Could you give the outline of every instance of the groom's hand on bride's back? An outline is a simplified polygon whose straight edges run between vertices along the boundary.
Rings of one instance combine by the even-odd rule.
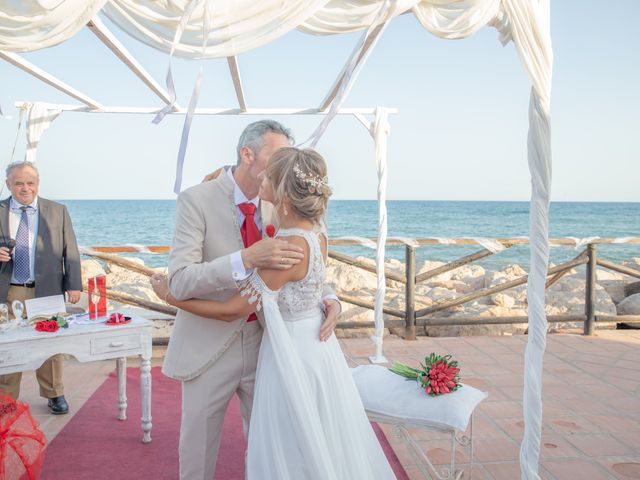
[[[242,250],[241,255],[245,268],[250,269],[254,268],[286,270],[300,263],[304,257],[303,249],[285,240],[273,238],[265,238]]]

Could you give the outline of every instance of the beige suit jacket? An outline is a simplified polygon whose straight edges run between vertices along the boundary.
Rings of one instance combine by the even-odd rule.
[[[172,294],[179,299],[199,298],[223,301],[231,297],[238,291],[237,284],[232,275],[230,254],[244,248],[234,200],[234,186],[227,174],[221,174],[217,179],[194,186],[181,193],[178,197],[174,237],[169,259],[169,283]],[[225,351],[242,329],[246,321],[245,317],[229,322],[209,319],[179,310],[175,320],[163,367],[163,373],[175,379],[188,380],[195,378],[212,365]],[[273,206],[267,202],[260,201],[263,228],[274,221]]]

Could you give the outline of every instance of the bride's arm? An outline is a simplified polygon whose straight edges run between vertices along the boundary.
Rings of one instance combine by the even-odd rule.
[[[196,315],[208,318],[230,322],[256,311],[257,302],[249,303],[250,295],[243,295],[239,292],[224,302],[200,299],[178,300],[170,293],[166,275],[156,274],[151,277],[152,287],[157,296],[169,304]],[[287,270],[270,270],[264,269],[256,272],[270,290],[278,290],[286,283],[303,278],[308,267],[308,246],[305,250],[305,259],[299,264]],[[296,243],[305,248],[299,239],[292,239],[292,243]]]
[[[240,317],[248,315],[256,311],[256,303],[249,305],[247,296],[241,296],[239,292],[225,302],[200,299],[178,300],[168,291],[168,286],[160,287],[167,289],[166,293],[161,293],[165,290],[157,290],[154,284],[154,290],[158,296],[164,299],[167,304],[172,305],[180,309],[199,316],[229,322],[235,320]]]
[[[219,301],[200,299],[177,300],[170,292],[166,276],[155,273],[151,279],[152,288],[158,297],[163,299],[168,304],[198,316],[229,322],[256,312],[257,302],[249,303],[250,295],[242,295],[240,291],[225,301]],[[277,290],[290,280],[292,268],[284,271],[280,270],[261,270],[257,273],[270,289]]]

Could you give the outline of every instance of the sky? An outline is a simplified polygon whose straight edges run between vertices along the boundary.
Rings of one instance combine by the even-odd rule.
[[[531,194],[526,149],[530,82],[511,43],[503,47],[494,28],[486,27],[470,38],[455,41],[439,39],[426,31],[410,13],[393,20],[364,66],[344,106],[349,107],[396,107],[400,112],[392,116],[388,152],[388,200],[528,200]],[[619,0],[614,9],[597,0],[552,0],[551,21],[554,56],[552,103],[553,201],[640,202],[640,28],[640,1]],[[54,199],[172,199],[176,160],[184,116],[169,116],[159,125],[152,125],[152,115],[92,114],[64,112],[41,139],[37,160],[41,175],[40,195]],[[267,45],[237,57],[249,107],[318,107],[361,35],[310,36],[294,31]],[[161,107],[161,101],[86,28],[71,39],[52,48],[21,55],[25,58],[105,105]],[[373,141],[357,119],[347,116],[334,119],[317,147],[328,161],[330,182],[336,199],[376,199],[377,185]],[[260,116],[202,116],[194,118],[185,163],[183,188],[198,183],[205,174],[222,165],[235,163],[235,144],[244,126]],[[15,100],[72,103],[76,101],[0,59],[0,107],[13,119],[0,118],[0,158],[4,167],[10,161],[18,126]],[[203,61],[205,73],[199,107],[238,107],[225,58]],[[108,27],[162,85],[166,74],[168,55],[139,43],[103,17]],[[173,68],[179,103],[186,106],[201,62],[174,59]],[[293,130],[298,142],[307,138],[322,119],[318,116],[280,116],[275,118]],[[23,160],[26,135],[22,126],[13,160]]]

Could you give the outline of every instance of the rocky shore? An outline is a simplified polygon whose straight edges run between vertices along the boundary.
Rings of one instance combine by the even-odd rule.
[[[496,271],[488,271],[477,265],[467,265],[428,280],[416,286],[416,309],[422,308],[478,290],[508,282],[526,274],[525,270],[515,263]],[[596,303],[596,315],[640,315],[640,282],[628,276],[599,268],[597,272]],[[527,316],[526,284],[503,292],[483,298],[438,313],[438,317],[463,316],[482,317]],[[585,289],[585,266],[572,270],[559,281],[547,290],[547,315],[575,315],[584,313]],[[83,260],[82,265],[83,280],[96,275],[106,275],[108,288],[130,294],[151,301],[160,302],[151,289],[147,277],[112,264],[106,264],[93,260]],[[373,273],[330,259],[327,270],[327,280],[335,290],[368,301],[372,301],[376,290],[376,277]],[[521,334],[526,331],[527,325],[523,323],[510,325],[445,326],[418,328],[418,335],[440,336]],[[107,308],[132,311],[154,321],[156,337],[169,337],[173,317],[152,311],[134,308],[110,300]],[[344,302],[341,320],[352,322],[369,322],[373,320],[373,311]],[[386,305],[404,310],[404,284],[387,280]],[[582,329],[582,323],[554,323],[550,325],[550,332]],[[396,259],[387,262],[387,269],[404,275],[404,264]],[[427,260],[417,267],[418,272],[431,270],[445,263]],[[338,331],[341,336],[361,335],[371,333],[370,328]],[[640,256],[622,264],[640,271]],[[88,299],[85,291],[78,306],[87,309]],[[132,259],[142,264],[142,259]]]

